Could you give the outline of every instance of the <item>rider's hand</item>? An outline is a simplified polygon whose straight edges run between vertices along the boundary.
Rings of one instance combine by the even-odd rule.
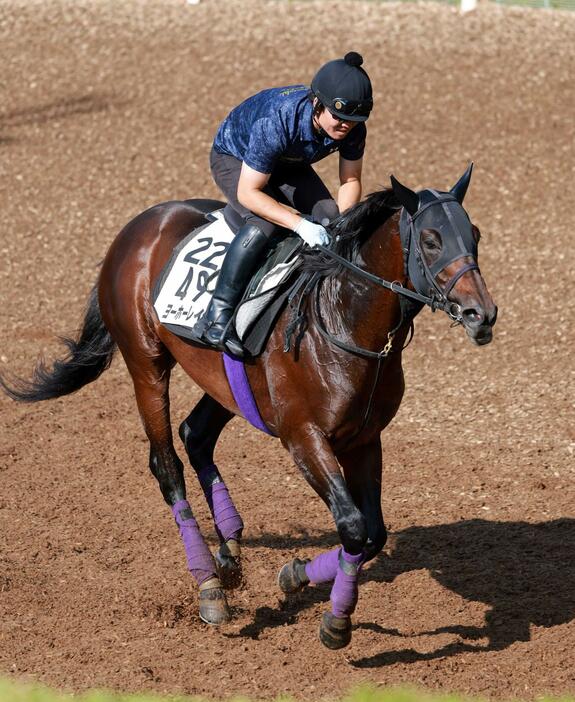
[[[328,246],[330,239],[328,232],[322,225],[314,223],[304,218],[302,218],[294,231],[310,246],[321,245]]]

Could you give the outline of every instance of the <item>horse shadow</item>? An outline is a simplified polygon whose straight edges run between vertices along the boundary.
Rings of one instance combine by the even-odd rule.
[[[0,113],[0,145],[13,143],[18,140],[11,136],[6,135],[5,129],[31,125],[42,125],[54,121],[78,115],[107,111],[112,105],[121,105],[124,101],[114,98],[108,95],[91,93],[85,95],[73,96],[49,103]]]
[[[362,580],[390,583],[401,574],[424,569],[441,585],[467,601],[484,603],[488,608],[483,626],[454,624],[419,633],[420,636],[447,633],[457,635],[460,640],[424,654],[410,648],[388,651],[350,661],[353,666],[363,668],[380,667],[399,662],[406,663],[447,657],[465,652],[485,652],[505,649],[515,643],[530,640],[530,625],[551,627],[570,622],[575,616],[575,520],[564,518],[540,523],[490,521],[478,519],[442,525],[410,528],[391,534],[385,551],[365,567]],[[293,623],[300,612],[329,598],[329,587],[322,586],[308,589],[281,602],[279,611],[264,607],[257,610],[254,621],[239,633],[256,639],[265,628]],[[403,636],[400,632],[371,623],[359,622],[355,628],[371,630],[386,635]],[[307,546],[323,537],[312,538],[309,533],[292,540],[291,547]],[[263,534],[264,543],[275,549],[276,539]],[[290,546],[290,540],[283,538],[280,546],[285,549]]]
[[[420,653],[412,649],[389,651],[351,661],[356,667],[378,667],[398,662],[412,662],[457,655],[465,651],[484,652],[502,650],[517,642],[530,641],[530,625],[552,627],[571,621],[575,616],[575,563],[572,557],[575,546],[575,520],[568,518],[533,524],[522,522],[493,522],[480,519],[429,527],[413,527],[392,535],[388,552],[379,556],[367,572],[368,579],[390,583],[399,575],[410,571],[424,569],[441,585],[468,601],[481,602],[489,607],[483,626],[448,625],[419,635],[450,633],[461,637],[459,641],[427,653]],[[358,628],[372,629],[383,634],[395,633],[373,624],[359,624]],[[485,644],[469,643],[487,639]]]

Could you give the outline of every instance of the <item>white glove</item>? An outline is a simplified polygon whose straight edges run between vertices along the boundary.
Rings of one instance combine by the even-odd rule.
[[[302,218],[294,231],[310,246],[321,245],[327,246],[330,242],[330,238],[327,231],[324,226],[312,222],[304,218]]]

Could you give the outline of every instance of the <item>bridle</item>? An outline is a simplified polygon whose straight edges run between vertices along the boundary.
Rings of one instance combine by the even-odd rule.
[[[361,268],[356,264],[337,254],[328,247],[319,245],[315,248],[349,270],[358,277],[405,297],[428,306],[434,311],[438,309],[444,311],[457,325],[463,322],[461,307],[447,297],[459,279],[468,271],[480,269],[477,263],[477,246],[466,214],[456,197],[449,193],[439,193],[433,190],[426,190],[421,192],[420,207],[411,216],[404,207],[400,216],[400,236],[403,248],[405,272],[415,288],[413,292],[398,281],[388,281]],[[380,351],[374,351],[341,341],[325,328],[319,309],[319,286],[317,286],[315,301],[316,322],[318,330],[325,339],[342,350],[367,358],[383,359],[393,351],[392,344],[396,332],[403,324],[403,314],[398,325],[389,332],[386,346]],[[449,230],[448,236],[442,237],[443,246],[442,253],[430,267],[420,249],[419,242],[421,230],[426,227]],[[463,257],[471,257],[472,261],[460,267],[443,288],[438,284],[436,277],[447,265]],[[439,206],[442,210],[443,218],[437,216]]]

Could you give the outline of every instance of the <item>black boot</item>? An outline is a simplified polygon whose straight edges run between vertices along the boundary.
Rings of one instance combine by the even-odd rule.
[[[243,346],[234,329],[230,328],[226,329],[236,306],[240,299],[248,282],[268,243],[268,239],[261,229],[253,225],[244,224],[233,239],[227,252],[217,281],[216,288],[205,315],[208,324],[205,329],[202,338],[210,344],[228,352],[234,356],[242,358],[245,354]]]

